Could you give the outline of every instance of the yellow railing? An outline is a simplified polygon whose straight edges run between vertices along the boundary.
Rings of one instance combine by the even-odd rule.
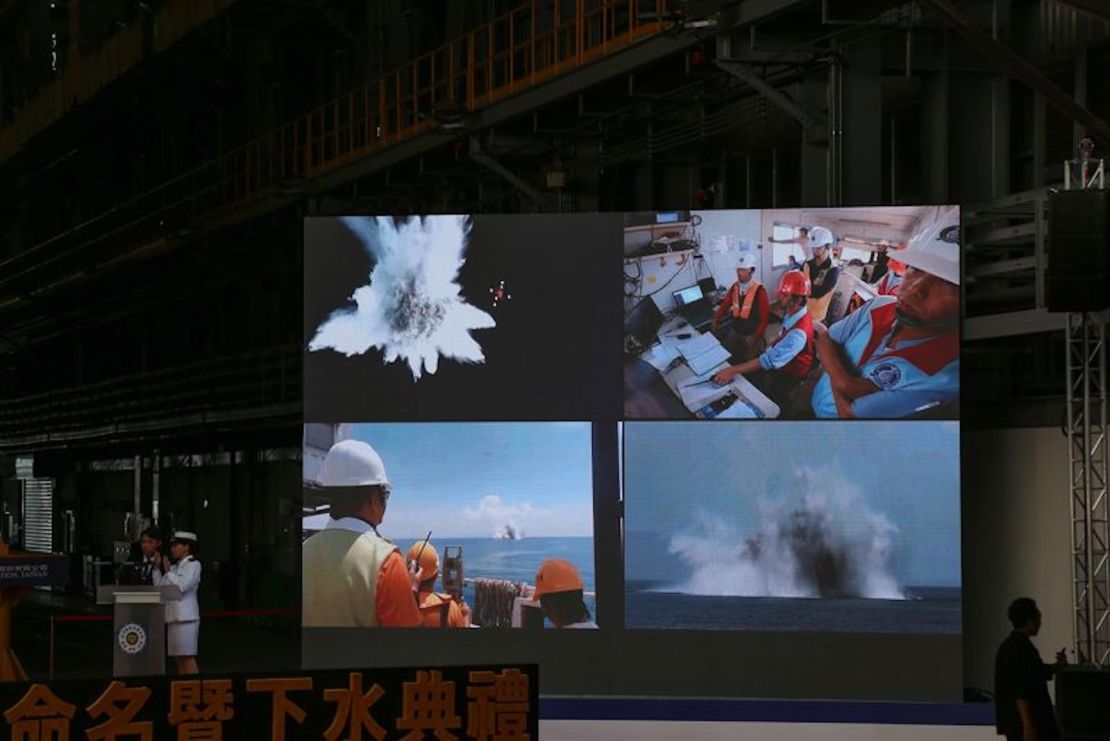
[[[27,280],[30,275],[70,253],[107,238],[117,242],[167,237],[202,220],[214,220],[246,209],[253,202],[386,149],[437,127],[440,116],[470,113],[660,32],[674,0],[528,0],[512,11],[253,140],[164,183],[142,195],[0,263],[0,290]]]
[[[274,179],[309,178],[434,128],[440,113],[450,110],[472,112],[660,31],[668,0],[531,0],[514,10],[319,107],[304,116],[225,155],[243,175],[232,183],[232,203],[274,185]]]

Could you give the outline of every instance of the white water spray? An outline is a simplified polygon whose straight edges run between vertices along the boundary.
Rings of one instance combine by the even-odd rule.
[[[310,352],[330,349],[350,357],[366,353],[371,349],[381,349],[385,363],[405,361],[416,381],[425,373],[436,374],[440,357],[467,363],[484,363],[483,349],[471,335],[471,330],[495,327],[495,321],[489,314],[465,302],[457,278],[464,261],[471,222],[464,216],[430,216],[399,223],[384,217],[343,217],[342,222],[358,237],[374,260],[369,283],[355,290],[352,298],[357,308],[336,310],[320,325],[309,345]]]
[[[855,486],[835,468],[812,469],[801,467],[782,491],[772,492],[758,502],[758,521],[738,526],[698,513],[695,531],[673,536],[668,550],[679,557],[693,570],[690,579],[678,588],[679,592],[698,595],[771,597],[905,599],[893,575],[890,564],[898,531],[885,515],[872,509]]]

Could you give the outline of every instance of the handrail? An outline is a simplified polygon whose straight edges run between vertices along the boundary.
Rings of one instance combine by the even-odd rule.
[[[172,237],[187,226],[245,209],[254,203],[437,128],[439,119],[471,113],[659,32],[673,0],[527,0],[517,8],[258,137],[165,182],[130,201],[52,237],[0,263],[0,293],[27,282],[30,274],[110,236],[116,244],[132,240]]]

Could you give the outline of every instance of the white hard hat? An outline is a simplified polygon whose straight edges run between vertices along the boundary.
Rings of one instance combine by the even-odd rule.
[[[835,243],[835,239],[832,233],[828,228],[821,226],[814,226],[809,228],[808,233],[809,243],[811,247],[815,248],[823,246],[830,246]]]
[[[956,285],[960,285],[959,211],[955,207],[944,211],[934,220],[928,222],[911,237],[905,249],[890,253],[892,258],[906,265],[930,274]]]
[[[372,447],[366,443],[358,440],[343,440],[332,446],[325,458],[321,468],[321,486],[326,487],[343,487],[377,486],[390,487],[382,459]]]
[[[755,269],[757,265],[757,260],[755,255],[750,251],[744,251],[739,254],[736,266],[738,268]]]

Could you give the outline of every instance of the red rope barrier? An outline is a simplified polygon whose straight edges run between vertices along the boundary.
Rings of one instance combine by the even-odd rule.
[[[109,622],[113,620],[113,616],[100,614],[92,615],[50,615],[50,644],[49,677],[54,678],[55,624],[60,622],[65,623],[94,622]],[[253,610],[213,610],[200,612],[202,618],[257,617],[283,615],[296,615],[296,610],[288,608],[274,608],[276,609]]]

